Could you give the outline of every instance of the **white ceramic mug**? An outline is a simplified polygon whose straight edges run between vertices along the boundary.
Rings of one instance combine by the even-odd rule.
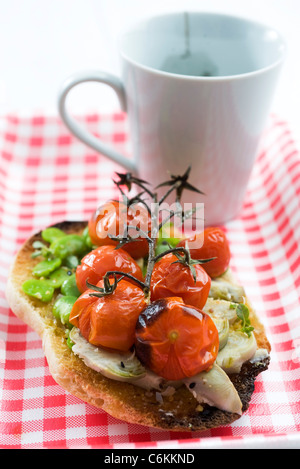
[[[285,44],[279,33],[268,27],[249,20],[218,14],[194,12],[169,14],[146,20],[123,35],[120,41],[120,52],[122,60],[122,79],[102,71],[81,74],[69,78],[64,85],[59,96],[59,111],[62,119],[72,133],[89,146],[120,164],[126,169],[156,185],[169,178],[170,174],[182,174],[190,164],[192,169],[190,182],[204,192],[204,196],[190,192],[183,197],[183,202],[203,202],[205,206],[205,221],[207,225],[222,224],[236,217],[240,212],[261,136],[267,121],[279,74],[285,54]],[[133,159],[127,158],[86,131],[66,110],[66,97],[70,90],[80,83],[90,81],[105,83],[114,89],[119,99],[122,109],[128,113]]]

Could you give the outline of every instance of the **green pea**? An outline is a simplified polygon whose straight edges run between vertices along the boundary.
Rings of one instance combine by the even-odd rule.
[[[47,277],[61,265],[61,259],[57,258],[53,259],[47,259],[37,264],[33,269],[33,275],[37,277]]]
[[[37,299],[38,299],[43,302],[48,302],[52,299],[54,292],[54,288],[47,283],[47,281],[43,280],[33,279],[29,279],[23,283],[22,287],[24,292],[28,295]]]
[[[53,314],[55,318],[60,320],[63,324],[68,326],[69,327],[73,327],[69,322],[69,318],[72,308],[74,304],[77,299],[77,297],[73,296],[60,296],[56,301],[53,307]]]
[[[74,296],[78,297],[80,296],[80,292],[78,289],[76,282],[76,275],[74,274],[64,281],[61,287],[61,292],[63,295],[70,296]]]
[[[71,234],[55,240],[50,244],[50,249],[54,256],[59,258],[64,259],[70,256],[74,256],[81,255],[86,251],[86,245],[82,236]]]
[[[70,255],[64,259],[64,265],[71,269],[76,269],[76,268],[79,264],[79,260],[77,256],[73,255]]]
[[[42,231],[41,235],[44,240],[50,243],[51,243],[56,239],[66,236],[66,233],[65,233],[61,230],[55,227],[49,227]]]
[[[84,230],[82,235],[84,240],[87,247],[91,249],[93,248],[93,244],[90,237],[89,232],[88,225]]]
[[[45,280],[54,288],[60,288],[66,279],[68,279],[70,275],[69,273],[71,273],[70,270],[67,269],[63,267],[62,267],[52,272],[48,279]]]

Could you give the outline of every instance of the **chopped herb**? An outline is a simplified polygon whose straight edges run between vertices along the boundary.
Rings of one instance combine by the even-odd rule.
[[[242,327],[241,331],[248,335],[248,337],[250,337],[252,332],[255,328],[251,326],[251,324],[249,316],[249,310],[247,306],[243,304],[238,304],[236,308],[235,307],[237,316],[242,322]]]
[[[67,342],[68,347],[72,350],[72,348],[74,344],[70,338],[71,337],[68,337],[66,342]]]

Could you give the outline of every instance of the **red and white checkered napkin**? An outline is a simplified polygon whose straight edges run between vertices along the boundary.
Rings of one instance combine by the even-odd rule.
[[[253,172],[243,210],[239,218],[226,226],[232,252],[232,266],[265,325],[272,345],[272,358],[269,370],[259,376],[249,410],[241,419],[231,425],[201,433],[173,433],[122,422],[68,394],[55,383],[49,372],[39,336],[17,318],[8,308],[4,293],[7,273],[14,254],[24,240],[36,231],[53,223],[67,219],[87,219],[98,204],[114,195],[113,172],[119,168],[104,157],[96,154],[70,135],[58,118],[38,117],[27,119],[10,116],[0,120],[0,231],[0,423],[0,446],[7,448],[73,447],[130,448],[146,447],[205,448],[243,447],[257,445],[279,447],[287,443],[300,446],[300,388],[300,307],[299,303],[300,277],[299,247],[300,231],[300,158],[288,126],[277,118],[272,118],[263,140],[262,147]],[[123,150],[127,147],[127,122],[123,113],[106,116],[90,116],[82,120],[94,133]]]

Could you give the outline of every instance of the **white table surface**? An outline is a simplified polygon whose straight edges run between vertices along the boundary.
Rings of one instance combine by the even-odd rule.
[[[299,48],[300,42],[300,0],[237,0],[169,0],[161,1],[155,0],[151,2],[139,0],[54,0],[47,2],[43,0],[0,0],[0,113],[15,112],[22,114],[37,112],[57,114],[57,93],[63,81],[72,73],[92,69],[102,69],[119,75],[119,58],[117,48],[117,38],[122,31],[141,18],[170,11],[197,10],[223,12],[261,21],[279,30],[285,38],[288,46],[288,54],[273,103],[272,111],[289,121],[297,136],[300,134],[300,94],[299,90],[300,76]],[[91,111],[108,112],[119,109],[117,100],[112,90],[100,84],[86,84],[73,91],[70,100],[71,109],[76,113],[83,113]]]

